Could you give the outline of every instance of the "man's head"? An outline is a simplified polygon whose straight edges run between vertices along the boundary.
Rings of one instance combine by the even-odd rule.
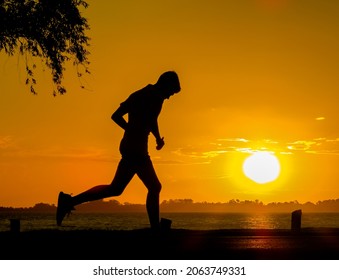
[[[167,71],[160,76],[156,84],[156,85],[160,90],[163,95],[163,97],[167,99],[174,94],[179,92],[181,89],[179,79],[177,74],[173,71]]]

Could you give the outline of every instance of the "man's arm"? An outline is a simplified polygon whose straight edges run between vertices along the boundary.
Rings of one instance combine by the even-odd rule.
[[[161,137],[160,134],[158,126],[158,123],[156,119],[155,122],[153,124],[151,128],[151,132],[154,136],[156,138],[156,142],[157,144],[156,149],[159,150],[163,148],[161,147],[163,147],[165,143],[164,141],[164,137]]]
[[[126,109],[122,106],[121,106],[112,114],[111,119],[122,128],[125,130],[127,129],[128,123],[126,121],[123,116],[128,113]]]

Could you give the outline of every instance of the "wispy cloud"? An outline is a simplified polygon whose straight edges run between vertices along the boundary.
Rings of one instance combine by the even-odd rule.
[[[112,161],[113,157],[106,151],[102,149],[95,147],[90,147],[76,148],[70,147],[66,148],[62,147],[53,147],[41,150],[33,150],[28,152],[28,154],[26,150],[26,156],[31,156],[43,158],[63,159],[76,160],[81,160],[102,161]]]
[[[314,138],[316,139],[308,140],[300,140],[290,143],[288,143],[287,148],[291,151],[302,151],[306,153],[321,154],[328,154],[339,155],[339,138],[334,139],[320,138]]]
[[[218,139],[217,140],[217,141],[222,142],[241,142],[246,143],[251,141],[244,138],[228,138],[222,139],[224,138],[220,138]]]
[[[176,149],[173,153],[174,154],[178,156],[182,156],[187,157],[194,159],[208,159],[214,157],[218,154],[225,152],[223,151],[215,150],[211,150],[211,147],[207,145],[206,147],[193,146],[189,146]]]
[[[287,143],[287,149],[297,151],[306,151],[310,150],[313,146],[317,144],[317,142],[316,141],[298,140],[299,141],[290,142],[292,143]]]
[[[153,157],[152,160],[154,164],[163,165],[175,165],[188,164],[183,161],[175,160],[170,160],[172,159],[167,160],[159,157]]]
[[[306,152],[310,153],[319,154],[326,154],[339,155],[339,138],[332,139],[320,138],[316,138],[318,139],[314,139],[315,144],[308,150]]]
[[[280,142],[273,139],[253,140],[241,138],[219,138],[212,142],[195,146],[191,145],[187,147],[178,149],[173,153],[178,156],[188,158],[192,160],[204,162],[210,162],[211,159],[229,153],[246,153],[248,154],[260,151],[271,151],[278,154],[287,155],[298,153],[326,154],[339,155],[339,138],[334,139],[318,138],[307,140],[297,140],[289,142]]]
[[[0,141],[0,152],[2,160],[13,159],[52,159],[56,160],[60,159],[71,160],[80,160],[103,161],[113,161],[117,159],[117,157],[112,156],[111,153],[105,150],[95,147],[73,148],[75,147],[40,147],[28,148],[27,146],[16,144],[10,138],[6,138],[2,137]]]
[[[14,146],[14,142],[12,136],[7,135],[5,136],[1,136],[0,134],[0,149],[7,149]]]
[[[191,160],[195,162],[206,163],[210,162],[214,158],[221,156],[228,153],[232,153],[236,152],[241,153],[253,153],[257,151],[263,151],[272,150],[272,146],[275,146],[279,143],[270,139],[264,139],[259,145],[258,141],[254,141],[243,138],[219,138],[212,142],[204,144],[196,145],[192,145],[180,148],[179,148],[172,153],[180,157],[184,157]]]

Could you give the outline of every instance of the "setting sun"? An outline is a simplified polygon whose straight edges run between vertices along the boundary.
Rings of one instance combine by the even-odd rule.
[[[276,156],[269,152],[257,152],[246,158],[243,164],[243,171],[246,176],[253,181],[260,184],[263,184],[271,182],[278,178],[280,171],[280,165],[279,161]]]

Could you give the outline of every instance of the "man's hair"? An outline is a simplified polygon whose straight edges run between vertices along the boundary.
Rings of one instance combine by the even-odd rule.
[[[157,82],[157,84],[163,87],[170,87],[176,93],[178,93],[181,89],[179,79],[177,73],[173,71],[166,71],[168,72],[164,72],[159,78]]]

